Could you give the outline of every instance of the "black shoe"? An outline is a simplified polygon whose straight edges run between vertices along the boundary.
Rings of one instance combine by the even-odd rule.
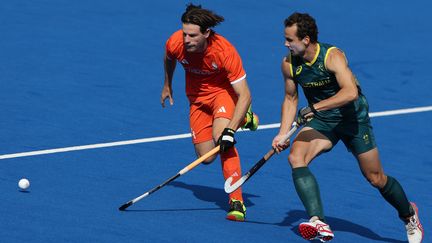
[[[241,222],[245,220],[246,208],[243,203],[242,201],[231,199],[230,202],[230,209],[226,217],[226,219],[234,221],[241,221]]]

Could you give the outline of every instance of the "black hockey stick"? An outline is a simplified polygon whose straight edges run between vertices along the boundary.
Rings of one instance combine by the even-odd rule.
[[[237,181],[233,184],[231,185],[232,180],[233,182],[233,177],[231,177],[227,178],[224,185],[224,189],[226,193],[230,193],[234,191],[240,187],[242,185],[255,173],[274,155],[276,151],[273,147],[272,149],[267,152],[252,168]],[[304,123],[300,124],[294,122],[291,129],[290,130],[279,142],[279,144],[284,144],[294,133],[297,129],[303,125],[304,125]]]

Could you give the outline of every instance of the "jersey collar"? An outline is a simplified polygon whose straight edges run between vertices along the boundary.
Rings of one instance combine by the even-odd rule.
[[[317,49],[314,57],[312,61],[310,62],[305,62],[306,65],[311,66],[315,63],[317,59],[320,52],[320,45],[321,44],[317,43]]]

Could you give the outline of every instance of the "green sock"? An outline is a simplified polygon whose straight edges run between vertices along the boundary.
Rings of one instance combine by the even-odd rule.
[[[384,187],[380,189],[379,190],[381,194],[387,202],[388,202],[398,211],[399,215],[399,217],[404,218],[410,216],[412,216],[414,213],[404,191],[402,187],[397,180],[392,177],[388,176],[387,177],[387,181]]]
[[[314,176],[307,167],[300,167],[292,169],[292,175],[294,183],[297,193],[301,200],[307,212],[310,217],[314,216],[318,216],[321,220],[325,221],[322,205],[321,201],[319,188],[316,180]]]

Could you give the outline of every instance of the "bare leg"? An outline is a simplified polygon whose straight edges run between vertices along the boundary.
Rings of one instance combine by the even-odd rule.
[[[309,165],[311,161],[323,151],[330,149],[332,147],[332,143],[323,135],[314,129],[306,127],[299,133],[293,144],[289,158],[289,161],[292,167],[292,176],[297,193],[301,200],[310,218],[309,222],[304,222],[299,225],[299,231],[304,239],[310,240],[318,238],[325,242],[333,239],[334,235],[329,226],[325,221],[323,209],[318,184],[314,176],[307,166]]]
[[[193,145],[195,146],[195,150],[197,157],[200,157],[205,154],[209,151],[215,147],[215,143],[213,140],[209,140],[211,141],[208,141]],[[203,161],[203,164],[209,164],[213,162],[216,159],[217,155],[218,154],[216,154]]]
[[[401,219],[405,220],[414,214],[413,209],[412,209],[404,191],[402,187],[397,180],[390,176],[385,175],[380,161],[379,156],[378,149],[376,148],[356,156],[362,173],[372,186],[378,188],[380,192],[386,201],[390,203],[398,212]]]
[[[317,131],[308,127],[304,127],[299,133],[293,143],[288,160],[292,168],[292,174],[293,180],[297,193],[310,217],[316,216],[324,221],[324,214],[318,184],[314,176],[307,166],[317,155],[323,151],[331,148],[332,146],[331,142],[323,135]]]

